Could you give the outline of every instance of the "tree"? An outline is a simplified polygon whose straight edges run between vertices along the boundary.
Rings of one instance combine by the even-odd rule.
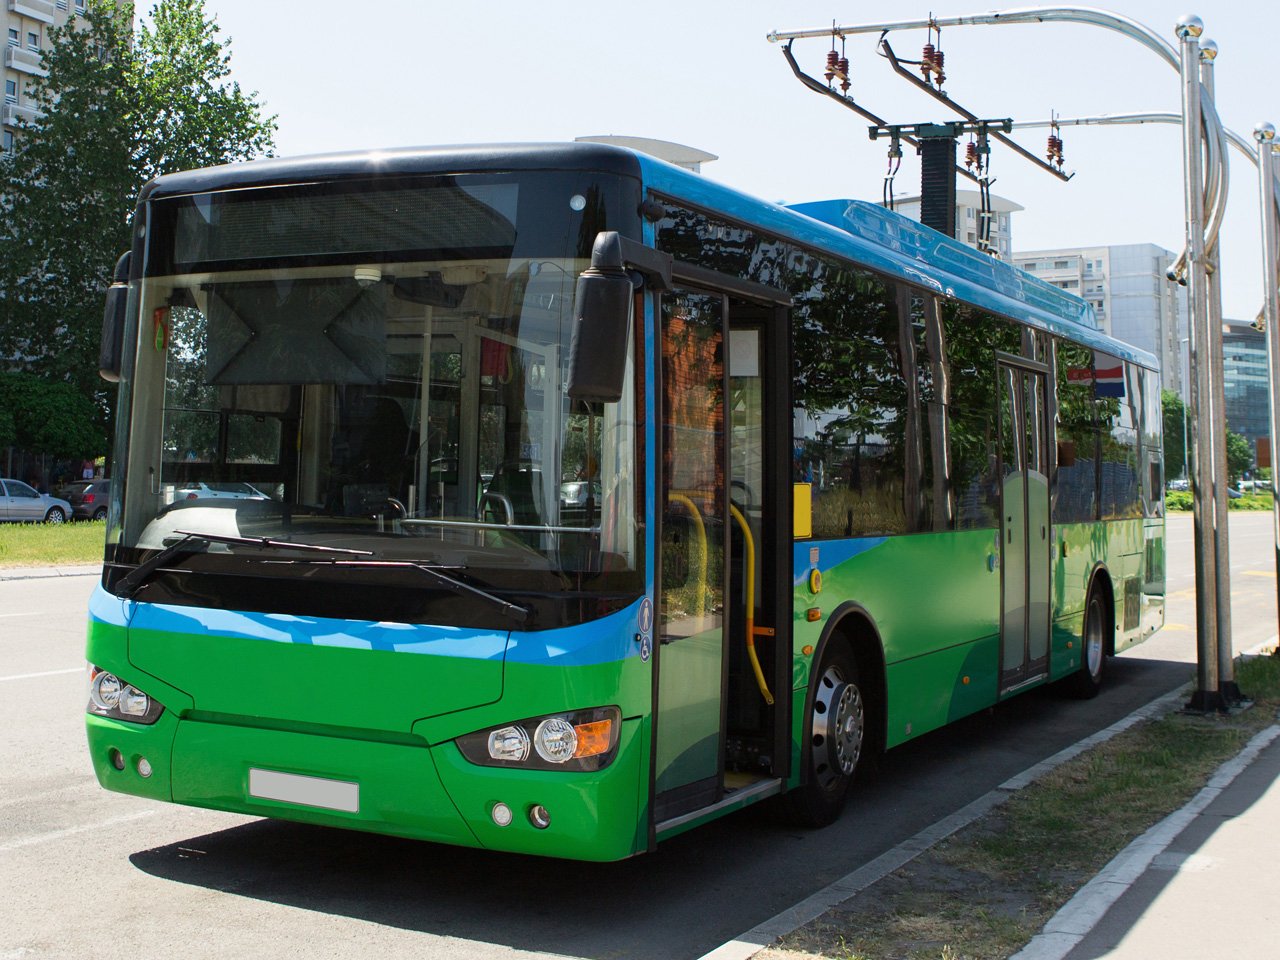
[[[1164,475],[1167,480],[1183,476],[1185,469],[1186,438],[1184,431],[1186,423],[1186,408],[1181,398],[1171,390],[1162,390],[1164,463]]]
[[[1244,436],[1228,430],[1226,437],[1226,449],[1228,476],[1231,482],[1237,482],[1253,465],[1253,453],[1250,443]]]
[[[106,436],[97,422],[94,403],[66,382],[49,383],[27,373],[0,373],[0,409],[6,412],[0,419],[0,446],[14,445],[29,450],[37,450],[59,459],[79,458],[106,449]]]
[[[34,82],[34,94],[43,118],[24,127],[15,152],[0,164],[0,358],[53,382],[64,382],[93,403],[99,425],[107,424],[114,394],[96,375],[104,292],[119,254],[130,247],[130,220],[140,187],[157,175],[183,169],[252,158],[271,151],[275,118],[262,118],[257,96],[229,82],[229,41],[220,40],[218,26],[205,16],[203,0],[161,0],[134,32],[132,5],[90,0],[84,15],[52,31],[42,60],[49,75]],[[101,447],[81,454],[105,453],[105,429]]]

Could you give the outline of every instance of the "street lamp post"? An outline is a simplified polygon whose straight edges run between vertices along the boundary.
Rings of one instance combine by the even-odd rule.
[[[1280,333],[1277,300],[1280,296],[1277,263],[1277,219],[1275,173],[1276,130],[1272,124],[1264,122],[1255,127],[1254,136],[1257,143],[1257,156],[1261,196],[1263,261],[1265,292],[1263,315],[1269,368],[1271,460],[1273,497],[1273,530],[1276,540],[1276,569],[1280,573],[1280,493],[1276,493],[1280,470],[1277,463],[1280,422],[1280,345],[1276,342]]]
[[[1214,450],[1211,377],[1212,368],[1205,254],[1203,148],[1199,67],[1199,40],[1204,25],[1196,16],[1181,17],[1175,30],[1180,42],[1183,120],[1184,202],[1186,213],[1186,271],[1190,325],[1190,356],[1193,376],[1190,384],[1193,436],[1191,447],[1191,477],[1197,630],[1197,687],[1188,706],[1194,711],[1218,710],[1222,705],[1217,657],[1217,570],[1214,531],[1216,517],[1212,473]]]

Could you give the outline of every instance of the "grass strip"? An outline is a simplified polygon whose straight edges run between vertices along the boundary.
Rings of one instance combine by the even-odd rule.
[[[103,558],[106,523],[102,521],[56,524],[0,524],[0,568],[11,567],[51,566],[101,563]]]
[[[1220,765],[1238,753],[1255,733],[1273,723],[1280,708],[1280,658],[1256,657],[1238,661],[1237,682],[1254,701],[1253,709],[1229,716],[1203,718],[1174,713],[1137,725],[1060,766],[1011,797],[1005,804],[783,940],[779,947],[756,955],[763,960],[792,960],[814,956],[853,960],[1003,960],[1022,948],[1072,896],[1135,838],[1192,799]]]

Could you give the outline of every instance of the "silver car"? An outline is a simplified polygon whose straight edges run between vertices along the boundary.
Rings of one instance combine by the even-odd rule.
[[[71,516],[72,508],[68,502],[37,491],[26,483],[12,479],[0,479],[0,522],[43,522],[61,524]]]

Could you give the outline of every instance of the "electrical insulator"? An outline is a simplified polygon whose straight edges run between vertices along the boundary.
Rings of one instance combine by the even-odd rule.
[[[944,66],[945,55],[943,51],[939,49],[935,52],[934,59],[934,71],[937,77],[937,85],[940,89],[945,79]]]
[[[1061,165],[1063,161],[1063,141],[1057,136],[1051,133],[1048,138],[1046,159]]]
[[[965,158],[965,163],[966,167],[971,167],[978,162],[978,149],[975,142],[971,141],[966,145]]]
[[[842,92],[847,93],[850,87],[849,72],[849,62],[847,58],[843,56],[839,58],[837,66],[842,79],[841,86]]]
[[[932,43],[927,43],[922,50],[920,70],[926,81],[929,80],[931,74],[934,68],[936,49]]]
[[[826,67],[823,75],[829,84],[833,80],[838,63],[838,53],[833,49],[827,53]]]

